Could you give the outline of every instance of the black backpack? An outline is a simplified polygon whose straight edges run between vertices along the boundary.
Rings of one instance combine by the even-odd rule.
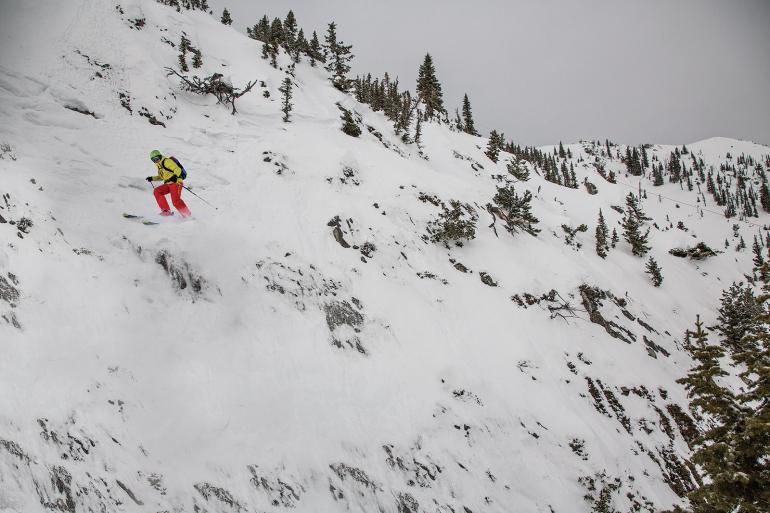
[[[187,173],[185,169],[181,163],[175,158],[175,157],[172,156],[168,157],[169,158],[181,169],[181,174],[180,179],[185,180],[187,177]],[[167,168],[163,166],[167,171],[172,171]]]

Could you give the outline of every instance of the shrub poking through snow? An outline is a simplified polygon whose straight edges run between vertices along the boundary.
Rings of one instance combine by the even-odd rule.
[[[685,248],[674,248],[668,251],[671,255],[682,258],[688,258],[695,260],[703,260],[710,257],[716,256],[718,252],[717,252],[704,243],[700,241],[696,246]]]
[[[361,130],[354,120],[350,111],[344,108],[340,107],[343,113],[342,113],[341,117],[343,124],[341,130],[346,134],[352,137],[359,137],[361,133]]]
[[[487,209],[492,215],[504,221],[508,231],[513,234],[521,230],[531,235],[535,236],[541,231],[534,226],[540,221],[531,213],[531,204],[532,194],[528,189],[523,196],[519,196],[515,191],[513,185],[506,186],[497,188],[497,192],[493,198],[494,205],[488,204]]]
[[[443,210],[439,215],[439,219],[432,221],[429,225],[428,230],[431,242],[442,242],[448,246],[451,241],[457,245],[461,246],[463,240],[469,241],[475,238],[477,216],[473,208],[456,200],[450,200],[450,209],[446,205],[442,205]]]

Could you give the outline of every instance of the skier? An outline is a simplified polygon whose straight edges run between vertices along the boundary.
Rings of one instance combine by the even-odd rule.
[[[149,176],[145,179],[151,183],[154,181],[164,181],[163,185],[154,188],[154,196],[161,210],[160,215],[165,216],[173,215],[173,213],[169,208],[165,195],[170,193],[172,204],[183,217],[187,217],[192,214],[181,197],[181,193],[183,186],[183,168],[171,157],[164,157],[159,150],[153,150],[150,154],[150,158],[156,165],[158,170],[158,174],[154,176]]]

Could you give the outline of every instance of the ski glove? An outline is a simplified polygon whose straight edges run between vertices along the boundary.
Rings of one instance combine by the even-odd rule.
[[[178,177],[175,175],[168,179],[168,182],[172,183],[176,183],[178,181]]]
[[[154,181],[151,179],[153,178],[152,176],[148,176],[147,178],[146,176],[146,180],[149,182],[150,182]]]

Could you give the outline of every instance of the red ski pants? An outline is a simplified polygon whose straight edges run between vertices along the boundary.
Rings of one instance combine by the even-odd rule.
[[[181,198],[182,185],[178,183],[169,183],[156,187],[154,190],[154,196],[161,210],[169,210],[169,206],[167,201],[165,195],[170,193],[172,204],[182,216],[186,217],[190,215],[190,211],[183,200]]]

